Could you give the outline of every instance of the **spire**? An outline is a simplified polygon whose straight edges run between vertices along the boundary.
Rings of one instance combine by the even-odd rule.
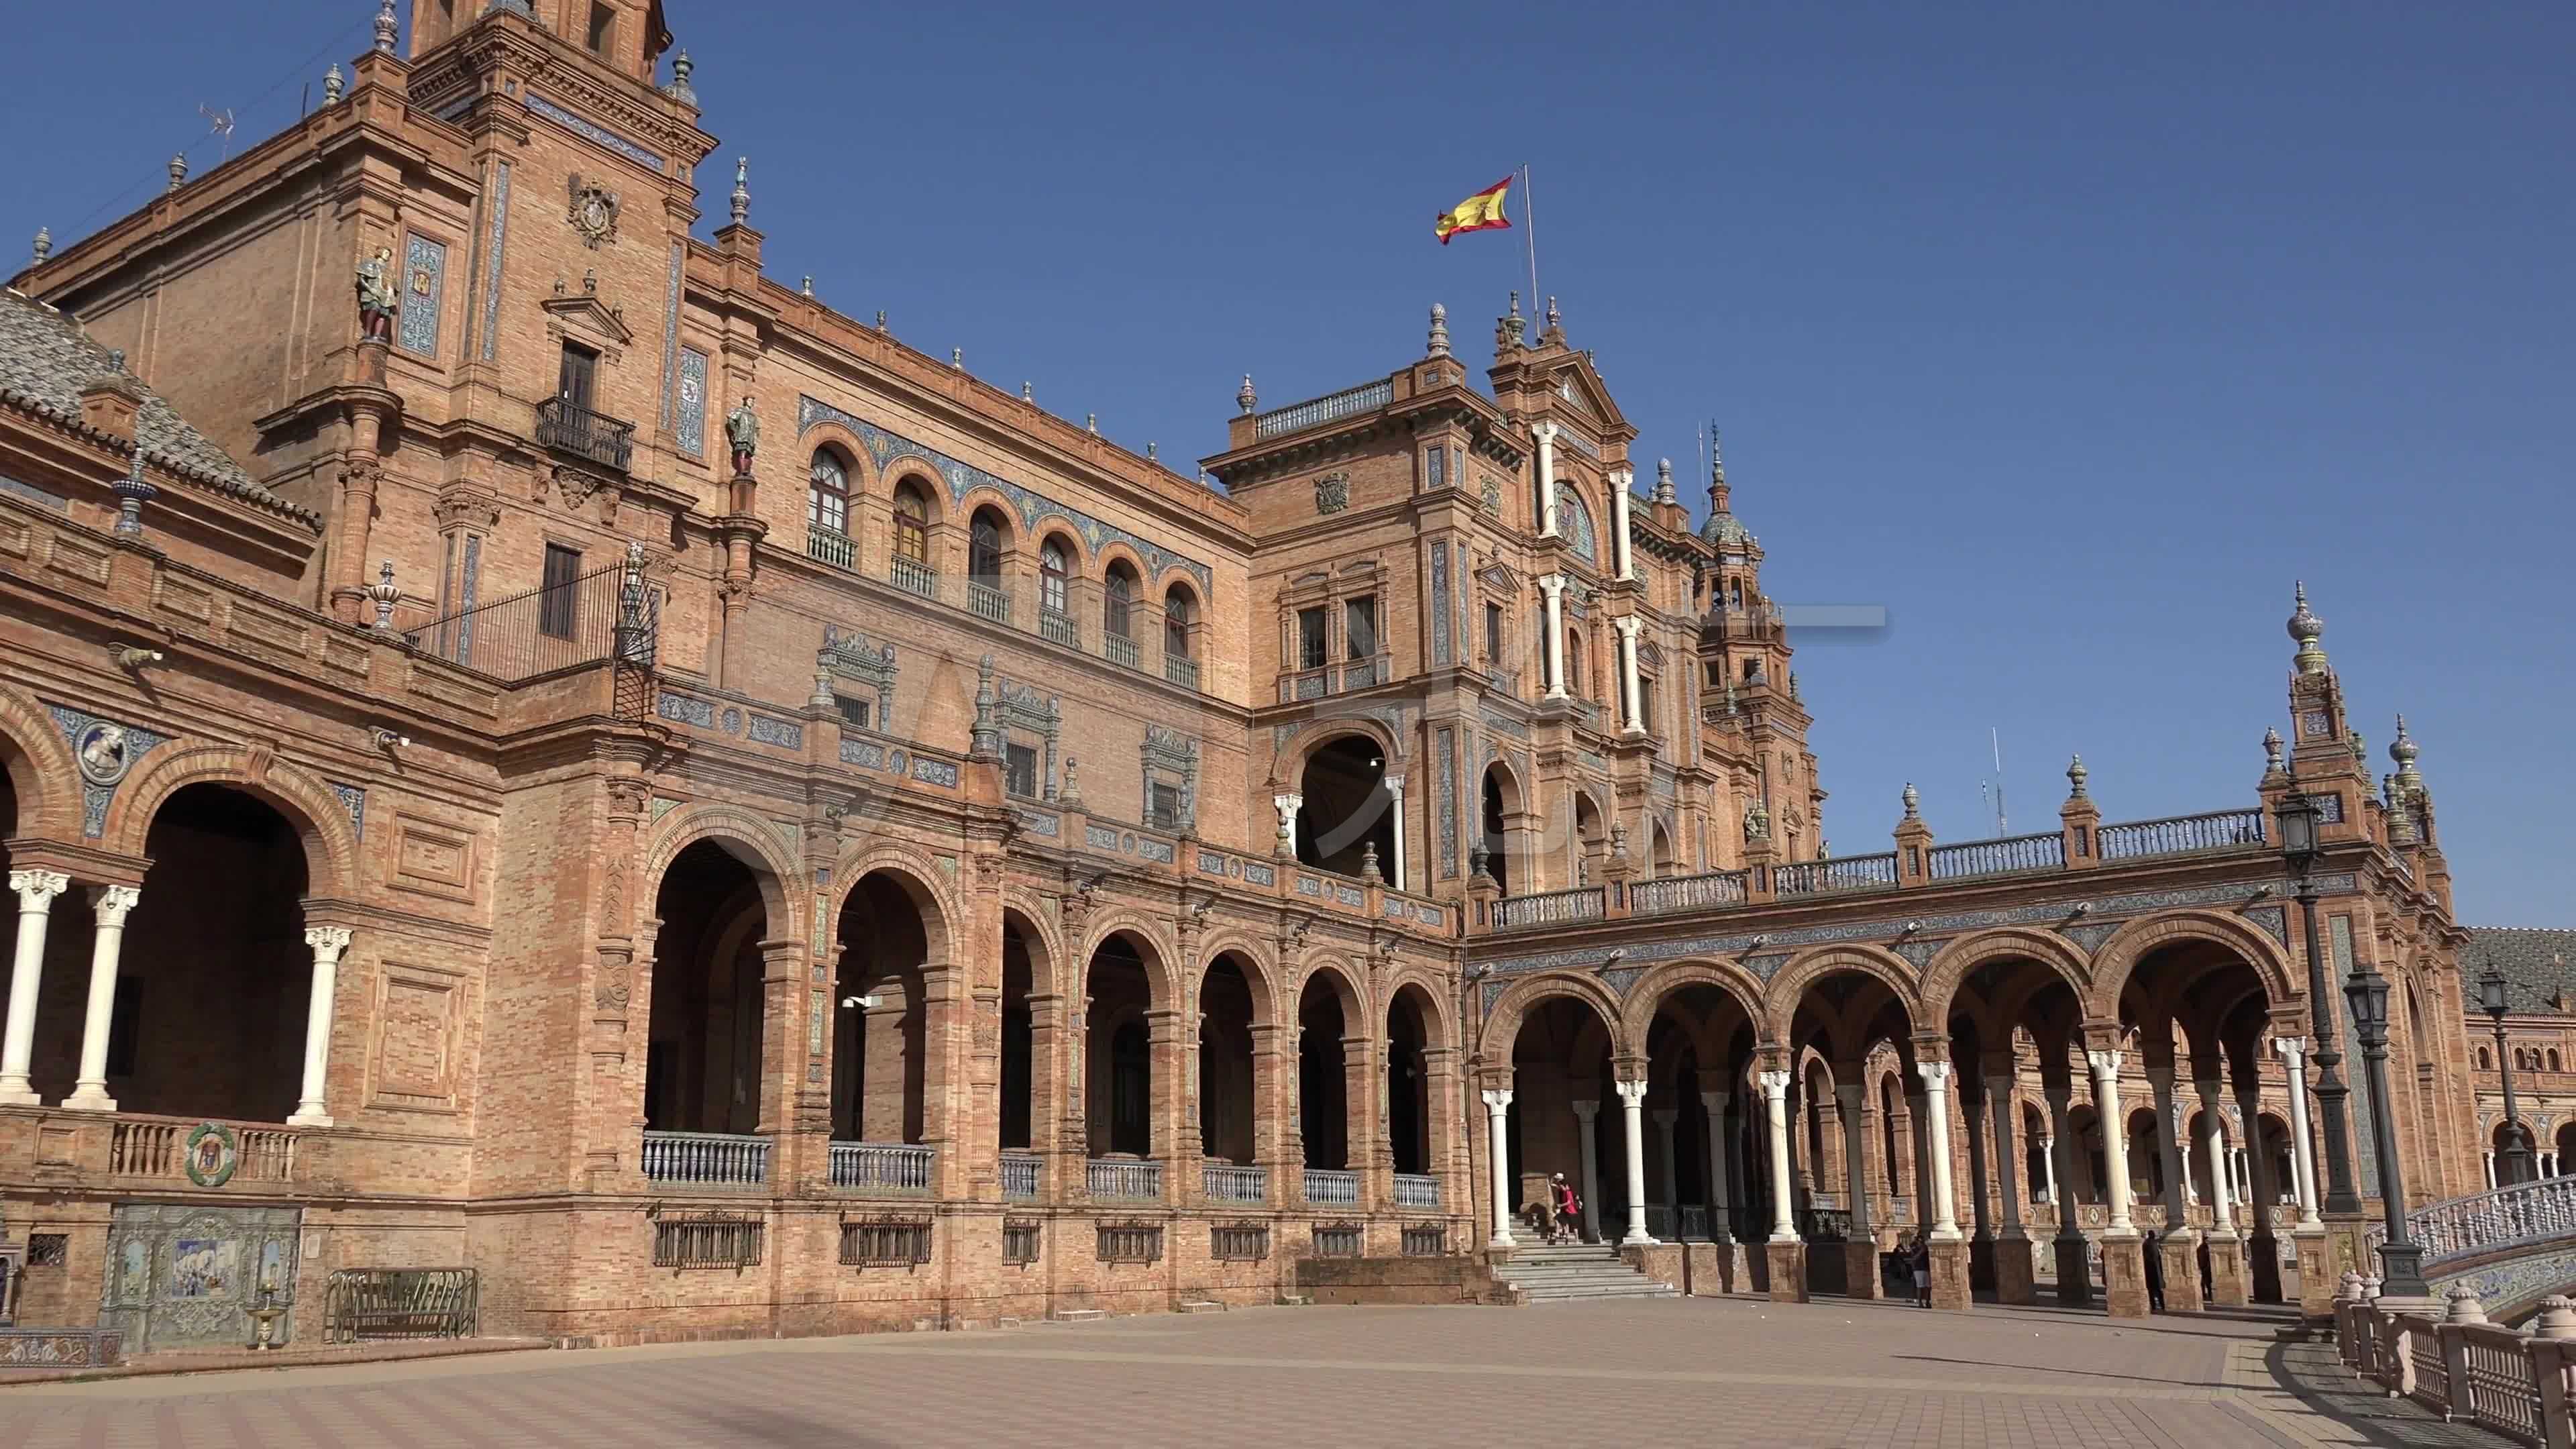
[[[167,192],[174,193],[185,185],[188,172],[187,158],[183,152],[173,156],[168,165],[169,182],[167,188]]]
[[[2395,778],[2404,796],[2409,799],[2423,789],[2423,780],[2417,765],[2420,749],[2408,731],[2404,718],[2401,713],[2396,719],[2396,736],[2389,748],[2390,757],[2398,767]]]
[[[2089,776],[2089,770],[2083,763],[2079,754],[2072,757],[2066,775],[2070,782],[2070,800],[2083,800],[2088,798],[2087,787]]]
[[[699,103],[690,80],[694,67],[692,59],[684,49],[675,54],[672,66],[672,79],[663,89],[663,93],[669,98],[694,107]]]
[[[2285,777],[2286,773],[2283,756],[2284,741],[2277,729],[2268,727],[2262,740],[2266,756],[2265,780],[2269,781]]]
[[[2310,611],[2302,580],[2294,586],[2294,612],[2286,626],[2290,635],[2299,646],[2294,660],[2298,673],[2310,675],[2326,673],[2328,669],[2328,660],[2320,642],[2325,623]]]
[[[1241,414],[1249,416],[1255,412],[1257,404],[1257,397],[1251,376],[1248,372],[1243,375],[1242,383],[1236,398]]]
[[[1497,354],[1520,349],[1523,344],[1522,340],[1525,323],[1520,311],[1520,298],[1516,289],[1510,293],[1509,311],[1496,322],[1496,348]]]
[[[33,264],[40,265],[49,259],[53,244],[49,228],[41,226],[33,239]]]
[[[1446,358],[1452,355],[1444,305],[1435,302],[1430,309],[1430,322],[1428,356],[1436,358]]]
[[[1905,821],[1919,821],[1919,794],[1915,786],[1909,782],[1902,788],[1901,799],[1903,804]]]
[[[1659,504],[1674,504],[1677,500],[1671,460],[1667,457],[1658,459],[1655,501]]]
[[[1540,343],[1562,345],[1565,337],[1556,297],[1551,294],[1547,299],[1543,330],[1540,336]]]
[[[381,54],[391,55],[395,52],[398,29],[394,0],[381,0],[374,21],[374,50]]]
[[[747,180],[747,156],[738,157],[736,178],[731,195],[731,212],[732,224],[738,226],[746,225],[750,202]]]
[[[1708,492],[1710,512],[1701,532],[1702,540],[1714,548],[1739,547],[1752,541],[1752,536],[1731,513],[1731,491],[1724,473],[1719,435],[1713,421],[1710,428],[1711,470]]]
[[[345,78],[335,61],[326,73],[324,80],[325,95],[322,104],[326,107],[339,103],[344,93]]]

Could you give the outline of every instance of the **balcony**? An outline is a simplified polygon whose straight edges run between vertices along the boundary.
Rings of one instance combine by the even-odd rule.
[[[1899,884],[1895,852],[1813,861],[1776,866],[1772,871],[1775,894],[1782,897],[1892,888]]]
[[[1197,661],[1185,656],[1166,654],[1163,667],[1168,682],[1193,691],[1199,688],[1200,669]]]
[[[1012,610],[1010,596],[994,583],[981,579],[969,579],[968,594],[970,609],[977,616],[991,623],[1006,625],[1010,623]]]
[[[201,1124],[200,1119],[157,1118],[121,1115],[112,1123],[108,1170],[112,1176],[167,1180],[175,1184],[190,1182],[186,1170],[191,1135]],[[290,1183],[297,1180],[298,1131],[281,1127],[224,1124],[233,1135],[238,1162],[230,1180],[239,1183]]]
[[[924,1145],[863,1143],[835,1141],[829,1144],[828,1183],[834,1189],[873,1195],[926,1196],[932,1193],[936,1148]]]
[[[1079,649],[1079,629],[1072,616],[1060,610],[1041,606],[1039,613],[1039,632],[1042,638],[1059,645]]]
[[[1439,1183],[1436,1177],[1429,1175],[1397,1173],[1392,1176],[1392,1193],[1394,1205],[1400,1208],[1425,1209],[1437,1209],[1440,1205]]]
[[[1303,1172],[1303,1189],[1305,1201],[1310,1205],[1325,1206],[1355,1206],[1359,1200],[1359,1180],[1357,1172],[1308,1168]]]
[[[1392,401],[1392,381],[1382,379],[1331,395],[1261,414],[1255,421],[1254,429],[1256,438],[1267,439],[1319,426],[1340,418],[1385,407]]]
[[[897,554],[891,561],[890,579],[897,586],[922,597],[936,599],[938,572],[926,564]]]
[[[772,1144],[766,1136],[650,1131],[642,1133],[640,1161],[645,1179],[660,1184],[736,1189],[761,1187],[767,1183]]]
[[[1209,1201],[1259,1204],[1267,1201],[1267,1169],[1259,1166],[1244,1166],[1221,1163],[1205,1163],[1203,1167],[1203,1194]]]
[[[1929,875],[1939,880],[2061,869],[2065,864],[2063,832],[2054,831],[2023,836],[1936,846],[1929,852]]]
[[[1600,918],[1604,915],[1603,891],[1597,885],[1568,890],[1505,898],[1494,903],[1493,919],[1496,930],[1567,923]]]
[[[1038,1197],[1040,1173],[1040,1159],[1032,1153],[1005,1150],[1000,1156],[1000,1179],[1003,1198],[1012,1201],[1031,1201]]]
[[[816,526],[810,526],[806,542],[806,552],[810,558],[846,570],[853,568],[855,551],[853,540],[843,534]]]
[[[1162,1198],[1163,1163],[1129,1159],[1091,1159],[1086,1164],[1086,1186],[1089,1197],[1098,1200],[1158,1201]]]
[[[1336,665],[1327,664],[1280,675],[1277,684],[1278,703],[1286,703],[1313,699],[1370,688],[1390,681],[1393,677],[1391,655],[1381,654]]]
[[[1113,662],[1129,668],[1139,668],[1139,648],[1132,638],[1113,633],[1104,633],[1104,656]]]
[[[2263,811],[2258,808],[2101,826],[2098,832],[2099,856],[2105,861],[2218,850],[2263,847],[2267,842]]]
[[[635,424],[575,405],[561,397],[547,399],[537,407],[536,441],[542,446],[586,460],[623,473],[630,468]]]
[[[1628,890],[1632,915],[1653,915],[1693,909],[1741,904],[1747,899],[1745,871],[1735,870],[1649,880],[1636,883]]]

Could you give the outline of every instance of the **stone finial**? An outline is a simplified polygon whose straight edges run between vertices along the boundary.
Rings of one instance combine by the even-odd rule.
[[[2325,623],[2310,610],[2303,584],[2302,580],[2294,585],[2294,612],[2285,627],[2298,646],[2294,661],[2300,674],[2310,675],[2324,673],[2328,667],[2327,656],[2320,642]]]
[[[1909,782],[1903,788],[1901,795],[1905,821],[1919,821],[1919,792],[1913,784]]]
[[[343,97],[346,79],[335,61],[327,71],[324,80],[324,92],[323,105],[327,107],[338,103]]]
[[[1547,297],[1542,341],[1562,341],[1564,335],[1556,296],[1552,294]]]
[[[1241,415],[1250,415],[1254,413],[1257,405],[1257,398],[1251,374],[1245,373],[1236,398]]]
[[[2408,731],[2403,715],[2396,716],[2396,735],[2389,749],[2390,758],[2398,765],[2396,780],[2402,792],[2410,795],[2423,784],[2417,764],[2420,750]]]
[[[2359,1302],[2362,1296],[2363,1280],[2357,1270],[2347,1270],[2342,1274],[2337,1294],[2338,1300],[2350,1302]]]
[[[952,348],[952,369],[963,370],[962,347]]]
[[[1146,449],[1146,458],[1150,461],[1159,461],[1158,442],[1149,440]]]
[[[1361,877],[1373,883],[1383,884],[1384,880],[1375,847],[1374,838],[1365,841],[1360,870]]]
[[[747,182],[748,156],[737,157],[737,171],[730,199],[730,213],[733,224],[737,226],[747,225],[750,197]]]
[[[1090,434],[1097,436],[1098,432],[1096,412],[1086,412],[1086,429]]]
[[[836,703],[836,692],[833,687],[833,672],[828,662],[818,660],[814,675],[814,685],[808,701],[810,707],[824,711],[832,711]]]
[[[1428,355],[1437,358],[1446,358],[1452,355],[1444,305],[1435,302],[1431,305],[1428,350]]]
[[[2444,1321],[2459,1324],[2479,1324],[2489,1321],[2475,1289],[2467,1280],[2456,1283],[2446,1294],[2447,1304]]]
[[[1033,387],[1030,381],[1024,379],[1020,391],[1020,397],[1023,402],[1033,404]]]
[[[2576,1300],[2563,1295],[2552,1295],[2542,1300],[2531,1330],[2535,1337],[2551,1339],[2576,1339]]]
[[[365,590],[366,594],[374,602],[376,617],[373,627],[377,633],[392,634],[392,613],[402,594],[395,580],[394,565],[390,559],[381,560],[378,582]]]
[[[1768,809],[1760,798],[1756,796],[1744,818],[1744,832],[1748,842],[1767,840],[1770,834]]]
[[[138,537],[143,533],[141,506],[158,492],[144,477],[144,461],[143,450],[138,443],[128,474],[111,486],[119,501],[119,511],[113,530],[119,536]]]
[[[813,275],[805,274],[801,277],[800,295],[809,300],[815,297]]]
[[[1677,500],[1671,460],[1667,457],[1658,459],[1654,500],[1659,504],[1674,504]]]
[[[994,759],[1000,756],[1000,734],[996,720],[995,659],[989,652],[981,656],[978,667],[978,682],[974,698],[975,715],[971,733],[971,751],[977,759]]]
[[[663,88],[665,95],[675,100],[694,107],[699,103],[690,80],[694,67],[692,59],[684,49],[675,54],[672,66],[672,81]]]
[[[1492,880],[1490,869],[1491,853],[1481,841],[1471,845],[1470,854],[1471,879],[1490,884]]]
[[[1799,676],[1793,669],[1788,676],[1788,696],[1792,703],[1802,702]]]
[[[106,371],[111,375],[121,377],[126,371],[127,353],[123,348],[109,349],[106,359]]]
[[[874,321],[874,330],[881,335],[889,333],[886,309],[878,309],[875,314]]]
[[[2083,800],[2088,798],[2087,787],[2089,772],[2079,754],[2072,757],[2066,775],[2070,782],[2070,800]]]
[[[2277,729],[2267,727],[2263,740],[2266,757],[2266,777],[2284,773],[2284,741]]]
[[[1081,808],[1081,799],[1078,781],[1078,760],[1068,754],[1064,762],[1062,786],[1059,803],[1068,808]]]
[[[185,185],[188,174],[188,163],[185,152],[174,154],[168,165],[169,182],[166,191],[174,193]]]
[[[378,53],[390,55],[395,52],[398,33],[398,25],[394,0],[381,0],[374,21],[374,50]]]
[[[2346,743],[2355,765],[2365,783],[2371,777],[2373,770],[2369,760],[2366,739],[2360,731],[2347,729]]]
[[[1524,320],[1521,314],[1519,294],[1516,289],[1511,292],[1508,311],[1496,323],[1496,347],[1498,352],[1517,350],[1523,345]]]
[[[40,265],[49,259],[53,244],[49,228],[41,225],[33,240],[33,264]]]

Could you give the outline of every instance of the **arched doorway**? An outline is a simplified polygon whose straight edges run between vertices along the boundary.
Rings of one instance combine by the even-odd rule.
[[[1387,1010],[1386,1103],[1393,1173],[1401,1175],[1430,1175],[1434,1172],[1433,1121],[1438,1105],[1432,1097],[1427,1050],[1434,1044],[1433,1023],[1436,1018],[1423,987],[1409,983],[1397,989]]]
[[[1613,1086],[1610,1025],[1587,999],[1561,994],[1534,1004],[1524,1015],[1511,1045],[1514,1097],[1507,1111],[1507,1180],[1520,1221],[1530,1224],[1536,1206],[1545,1200],[1550,1179],[1561,1172],[1576,1189],[1584,1207],[1580,1224],[1559,1225],[1562,1232],[1596,1241],[1622,1221],[1603,1200],[1604,1191],[1615,1191],[1623,1210],[1626,1201],[1624,1155],[1607,1158],[1616,1167],[1604,1171],[1605,1153],[1625,1151],[1620,1101]]]
[[[1680,984],[1658,999],[1647,1032],[1649,1094],[1645,1103],[1647,1231],[1658,1238],[1728,1242],[1749,1231],[1757,1241],[1763,1233],[1749,1225],[1737,1205],[1746,1177],[1745,1134],[1759,1115],[1760,1096],[1747,1090],[1754,1033],[1753,1014],[1735,994],[1705,981]]]
[[[1198,1126],[1202,1153],[1209,1162],[1250,1167],[1257,1158],[1258,1101],[1253,1033],[1260,1016],[1253,987],[1254,973],[1237,953],[1220,953],[1209,966],[1201,986],[1198,1061]]]
[[[1793,1220],[1805,1243],[1808,1283],[1813,1291],[1877,1298],[1885,1291],[1877,1253],[1882,1234],[1902,1218],[1919,1233],[1937,1223],[1930,1192],[1939,1161],[1915,1065],[1912,1017],[1907,1003],[1879,973],[1828,959],[1800,985],[1790,1015],[1787,1046],[1801,1069],[1795,1082],[1802,1112],[1813,1124],[1812,1141],[1793,1144],[1816,1197]],[[1882,1203],[1873,1189],[1892,1178],[1895,1191]],[[1883,1166],[1872,1172],[1873,1146]]]
[[[1352,1149],[1350,1071],[1351,1056],[1365,1046],[1350,1029],[1351,1017],[1345,1010],[1344,999],[1352,993],[1348,985],[1328,969],[1311,973],[1300,992],[1298,1005],[1299,1129],[1305,1168],[1336,1172],[1350,1171]]]
[[[1588,793],[1577,791],[1574,796],[1575,858],[1572,870],[1574,886],[1597,884],[1608,847],[1602,812]]]
[[[657,889],[658,928],[652,972],[644,1109],[647,1132],[749,1135],[763,1130],[766,1007],[761,946],[769,928],[761,877],[727,842],[711,838],[692,843],[673,860]]]
[[[1156,1157],[1163,1145],[1155,1110],[1156,1070],[1149,1013],[1160,1010],[1142,946],[1127,932],[1112,935],[1096,949],[1086,971],[1088,1057],[1086,1073],[1087,1150],[1092,1158],[1147,1159]]]
[[[1519,807],[1519,792],[1516,784],[1500,764],[1488,765],[1483,775],[1481,791],[1481,835],[1486,871],[1506,897],[1512,893],[1515,876],[1510,836],[1510,819]]]
[[[933,947],[928,910],[916,884],[881,869],[864,875],[845,897],[835,937],[843,948],[834,993],[839,1012],[833,1050],[833,1141],[881,1145],[920,1144],[925,1138],[930,1065],[926,1058],[927,972]]]
[[[1043,949],[1035,930],[1019,912],[1006,908],[1003,914],[1003,979],[998,1070],[1000,1094],[998,1146],[1005,1151],[1029,1151],[1035,1147],[1034,1127],[1045,1106],[1038,1092],[1034,1016],[1031,1000],[1036,978],[1036,954]]]
[[[1301,804],[1295,826],[1296,855],[1303,864],[1349,876],[1361,875],[1365,861],[1373,859],[1382,878],[1395,879],[1396,848],[1393,797],[1384,787],[1386,764],[1381,746],[1365,735],[1343,735],[1322,745],[1307,758],[1300,777]]]

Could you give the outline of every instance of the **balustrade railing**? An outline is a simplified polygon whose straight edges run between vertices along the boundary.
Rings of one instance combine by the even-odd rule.
[[[864,1143],[834,1141],[828,1145],[828,1183],[836,1189],[879,1194],[928,1195],[933,1189],[936,1147],[925,1145]]]
[[[1041,607],[1039,614],[1039,631],[1042,637],[1050,642],[1069,647],[1079,648],[1079,633],[1077,624],[1071,615],[1056,609]]]
[[[2427,1264],[2452,1257],[2576,1235],[2576,1177],[2560,1177],[2519,1184],[2433,1204],[2408,1214],[2409,1238],[2422,1246]]]
[[[891,561],[889,573],[891,581],[899,587],[926,598],[936,598],[938,572],[929,565],[897,554]]]
[[[1113,662],[1131,668],[1138,667],[1139,651],[1136,641],[1129,637],[1113,633],[1105,633],[1103,637],[1104,656]]]
[[[1267,1200],[1267,1168],[1220,1163],[1204,1163],[1203,1168],[1202,1192],[1211,1201],[1246,1203],[1261,1203]]]
[[[2438,1412],[2446,1419],[2451,1417],[2451,1390],[2447,1363],[2436,1321],[2429,1316],[2400,1315],[2398,1322],[2404,1337],[2404,1349],[2409,1371],[2408,1395]]]
[[[654,1131],[642,1133],[640,1160],[642,1172],[647,1181],[696,1186],[736,1188],[759,1187],[767,1182],[773,1142],[765,1136]]]
[[[1159,1162],[1121,1159],[1094,1159],[1087,1162],[1086,1184],[1088,1195],[1094,1199],[1159,1200],[1163,1192],[1163,1164]]]
[[[969,606],[973,613],[989,622],[1006,625],[1010,623],[1012,611],[1010,595],[1003,589],[985,581],[970,579],[968,587]]]
[[[1893,851],[1879,854],[1810,861],[1777,866],[1772,869],[1774,894],[1784,897],[1894,887],[1897,883],[1896,857]]]
[[[1355,1206],[1359,1200],[1359,1181],[1357,1172],[1308,1168],[1304,1170],[1303,1198],[1309,1205]]]
[[[1737,869],[1635,882],[1629,888],[1630,911],[1637,916],[1740,904],[1746,900],[1746,873]]]
[[[809,526],[806,542],[806,551],[809,557],[845,570],[853,568],[855,549],[853,541],[845,535],[819,526]]]
[[[1436,1177],[1430,1175],[1397,1173],[1392,1176],[1392,1193],[1394,1205],[1400,1208],[1435,1209],[1440,1205],[1439,1183]]]
[[[1568,890],[1505,898],[1494,902],[1493,919],[1495,930],[1511,929],[1600,918],[1604,913],[1603,888],[1591,886]]]
[[[1255,420],[1255,437],[1266,439],[1318,426],[1342,417],[1387,406],[1392,399],[1392,382],[1382,379],[1330,395],[1281,408],[1259,415]]]
[[[1005,1151],[1000,1158],[1000,1180],[1003,1197],[1007,1200],[1018,1201],[1034,1200],[1039,1195],[1040,1159],[1031,1153]]]
[[[223,1150],[217,1132],[198,1133],[202,1120],[119,1116],[112,1124],[109,1147],[109,1172],[116,1176],[184,1179],[192,1155],[219,1165]],[[297,1150],[301,1134],[292,1129],[214,1123],[231,1133],[235,1164],[230,1180],[239,1183],[289,1183],[297,1180]]]
[[[2098,831],[2099,856],[2105,861],[2216,850],[2262,847],[2267,843],[2261,808],[2215,812],[2156,820],[2102,825]]]
[[[1166,653],[1164,660],[1165,673],[1168,682],[1194,691],[1199,688],[1200,668],[1197,661],[1186,656]]]
[[[2544,1442],[2543,1386],[2535,1381],[2534,1362],[2525,1347],[2525,1335],[2499,1324],[2463,1324],[2450,1343],[2448,1385],[2453,1415],[2535,1445]]]
[[[2064,868],[2064,835],[2059,831],[1936,846],[1929,852],[1928,873],[1932,878],[1941,880]]]
[[[572,454],[620,472],[629,470],[635,425],[554,396],[541,402],[537,410],[536,442],[543,446]]]

